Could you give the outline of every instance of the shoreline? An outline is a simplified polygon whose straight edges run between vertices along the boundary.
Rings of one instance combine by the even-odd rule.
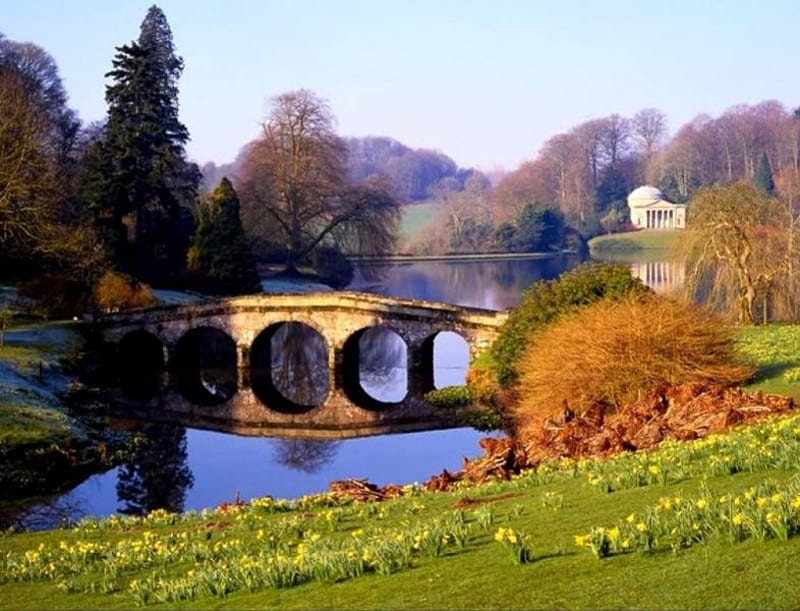
[[[575,251],[564,251],[556,252],[520,253],[488,253],[445,255],[399,255],[377,256],[353,256],[347,258],[354,263],[406,263],[436,261],[451,261],[455,262],[464,261],[519,259],[546,259],[575,254]]]

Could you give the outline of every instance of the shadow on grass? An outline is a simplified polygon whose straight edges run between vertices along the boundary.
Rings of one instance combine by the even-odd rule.
[[[533,555],[532,559],[532,563],[534,563],[546,560],[553,559],[575,556],[579,555],[577,551],[558,550],[556,551],[539,555]]]
[[[777,363],[771,363],[762,365],[756,368],[756,371],[750,383],[759,383],[774,379],[780,380],[785,372],[795,367],[797,363],[791,362],[779,362]]]

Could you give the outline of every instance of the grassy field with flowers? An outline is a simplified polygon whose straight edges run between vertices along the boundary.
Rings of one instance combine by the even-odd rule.
[[[382,503],[354,504],[323,495],[292,500],[256,499],[248,504],[179,515],[157,511],[144,518],[120,517],[85,521],[73,528],[40,533],[7,534],[0,538],[0,608],[333,608],[796,608],[800,602],[796,588],[800,550],[800,416],[789,416],[690,443],[669,443],[651,454],[625,454],[604,462],[561,460],[514,479],[432,495],[407,486],[402,497]]]
[[[408,485],[402,497],[382,503],[355,504],[325,495],[289,500],[260,498],[245,504],[178,515],[157,511],[144,518],[124,517],[86,520],[72,528],[38,533],[0,534],[0,609],[171,608],[648,608],[797,608],[800,546],[800,415],[777,418],[729,433],[686,443],[665,442],[655,453],[625,454],[606,461],[562,461],[545,465],[514,480],[432,494]],[[771,326],[741,330],[739,339],[742,355],[759,367],[752,387],[799,396],[800,383],[800,326]]]
[[[791,396],[800,404],[800,325],[786,325],[774,324],[769,325],[741,328],[738,332],[737,343],[738,351],[745,360],[756,365],[757,371],[755,378],[747,389],[763,391]]]

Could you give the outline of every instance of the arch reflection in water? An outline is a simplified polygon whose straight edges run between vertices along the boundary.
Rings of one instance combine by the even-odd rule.
[[[229,400],[237,391],[236,346],[232,338],[221,330],[211,327],[197,327],[184,334],[177,343],[173,371],[176,376],[180,392],[189,400],[199,405],[217,405]]]
[[[119,382],[120,388],[134,399],[145,401],[156,396],[161,388],[161,375],[164,370],[165,361],[163,347],[160,341],[152,334],[145,330],[137,330],[127,334],[120,342],[118,350]]]
[[[319,332],[307,325],[295,321],[270,326],[258,335],[252,345],[250,356],[250,381],[254,394],[268,407],[277,411],[300,412],[310,410],[324,402],[329,392],[328,371],[328,346]]]
[[[408,390],[408,349],[404,340],[394,331],[387,327],[370,327],[353,334],[345,344],[344,357],[345,391],[356,404],[376,409],[387,407],[400,402],[406,397]]]

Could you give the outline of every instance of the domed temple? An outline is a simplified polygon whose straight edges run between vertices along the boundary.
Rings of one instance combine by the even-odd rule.
[[[664,199],[664,195],[659,189],[649,186],[641,186],[630,193],[627,199],[630,210],[631,222],[637,227],[644,229],[685,229],[686,205],[672,203]]]

